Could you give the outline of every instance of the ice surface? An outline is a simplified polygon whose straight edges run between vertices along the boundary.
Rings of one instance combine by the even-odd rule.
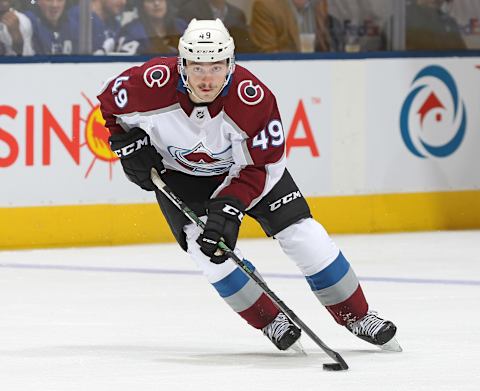
[[[400,353],[383,352],[353,336],[337,325],[317,301],[293,264],[283,254],[275,240],[240,240],[239,247],[263,274],[268,284],[322,340],[342,355],[351,368],[347,373],[322,371],[322,363],[331,361],[305,334],[301,341],[309,356],[288,352],[280,352],[257,330],[252,329],[226,306],[184,253],[175,244],[100,248],[90,248],[0,252],[0,391],[90,390],[140,391],[159,390],[276,390],[374,391],[381,390],[480,390],[480,326],[480,231],[406,234],[334,236],[335,240],[355,269],[372,308],[395,322],[399,329],[397,337],[404,350]]]

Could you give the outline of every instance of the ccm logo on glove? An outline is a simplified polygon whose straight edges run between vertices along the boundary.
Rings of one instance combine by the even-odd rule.
[[[224,212],[229,214],[238,218],[240,222],[242,222],[244,215],[240,210],[230,205],[226,204],[225,205],[223,209]]]
[[[128,179],[139,186],[143,189],[148,191],[152,191],[156,189],[150,177],[152,167],[156,168],[157,172],[162,173],[164,169],[161,156],[150,142],[150,138],[144,130],[140,128],[133,128],[125,133],[111,135],[109,139],[111,150],[119,157],[123,169]]]
[[[139,139],[134,142],[119,149],[117,149],[113,151],[117,156],[118,158],[122,158],[127,156],[140,149],[145,146],[150,145],[148,135],[144,135],[146,136],[142,139]]]
[[[211,262],[218,264],[222,263],[229,257],[221,252],[217,252],[219,242],[222,241],[232,250],[234,249],[237,241],[239,230],[244,214],[245,207],[239,200],[233,197],[225,196],[226,197],[215,198],[208,201],[206,206],[207,212],[207,219],[203,233],[199,237],[197,241],[200,246],[200,250],[209,257]]]

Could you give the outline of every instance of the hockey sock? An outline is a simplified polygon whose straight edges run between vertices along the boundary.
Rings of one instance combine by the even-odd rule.
[[[253,327],[259,329],[263,328],[276,318],[279,311],[273,302],[254,281],[247,276],[230,258],[221,264],[215,264],[210,262],[209,258],[202,253],[196,240],[201,231],[200,229],[192,224],[190,224],[184,228],[187,237],[188,249],[188,253],[210,282],[227,304]],[[254,266],[245,260],[244,261],[253,270],[255,270]],[[243,259],[243,257],[239,251],[235,250],[236,254]],[[258,271],[254,272],[259,276]]]
[[[288,227],[275,235],[284,251],[297,265],[305,276],[307,281],[318,300],[325,306],[339,324],[344,325],[351,321],[362,317],[368,312],[368,305],[353,269],[320,223],[311,218],[306,218]]]
[[[261,289],[258,285],[240,270],[237,266],[235,269],[222,279],[212,284],[219,294],[226,302],[230,307],[255,328],[260,329],[269,324],[277,315],[279,311],[272,301]],[[244,259],[244,262],[253,270],[255,270],[254,266]]]
[[[305,276],[313,292],[318,299],[327,309],[338,323],[343,325],[361,318],[368,312],[368,305],[358,280],[353,270],[341,252],[340,252],[336,259],[324,269],[315,274],[310,276]]]

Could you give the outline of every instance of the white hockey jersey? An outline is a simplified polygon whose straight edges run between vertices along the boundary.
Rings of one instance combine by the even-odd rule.
[[[242,201],[247,209],[255,205],[280,180],[285,168],[285,137],[275,97],[268,88],[246,69],[238,65],[229,83],[218,97],[209,105],[193,105],[178,73],[176,58],[155,58],[138,67],[132,67],[108,82],[98,96],[106,125],[111,133],[126,132],[135,127],[143,128],[149,135],[152,143],[161,155],[167,170],[175,170],[194,176],[223,176],[224,180],[211,197],[232,196]],[[195,191],[195,183],[192,179],[192,191]]]

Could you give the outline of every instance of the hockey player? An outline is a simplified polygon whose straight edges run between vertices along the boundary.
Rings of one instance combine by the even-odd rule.
[[[373,344],[382,346],[394,340],[396,325],[371,312],[353,269],[322,226],[312,218],[308,205],[285,166],[285,139],[281,120],[274,95],[265,85],[246,69],[234,63],[234,41],[220,20],[197,20],[193,19],[180,40],[178,62],[176,58],[155,58],[140,66],[130,68],[106,84],[99,96],[102,112],[111,133],[110,146],[119,158],[127,177],[145,190],[155,191],[159,205],[178,243],[191,257],[227,304],[252,326],[260,330],[281,350],[287,349],[299,339],[300,331],[274,304],[271,299],[226,256],[217,252],[217,244],[222,238],[230,248],[235,248],[240,225],[245,213],[256,219],[268,236],[275,236],[283,250],[301,270],[315,295],[337,322],[359,337]],[[152,183],[149,173],[152,167],[164,172],[161,179],[199,215],[206,215],[206,225],[203,232],[186,218]]]

